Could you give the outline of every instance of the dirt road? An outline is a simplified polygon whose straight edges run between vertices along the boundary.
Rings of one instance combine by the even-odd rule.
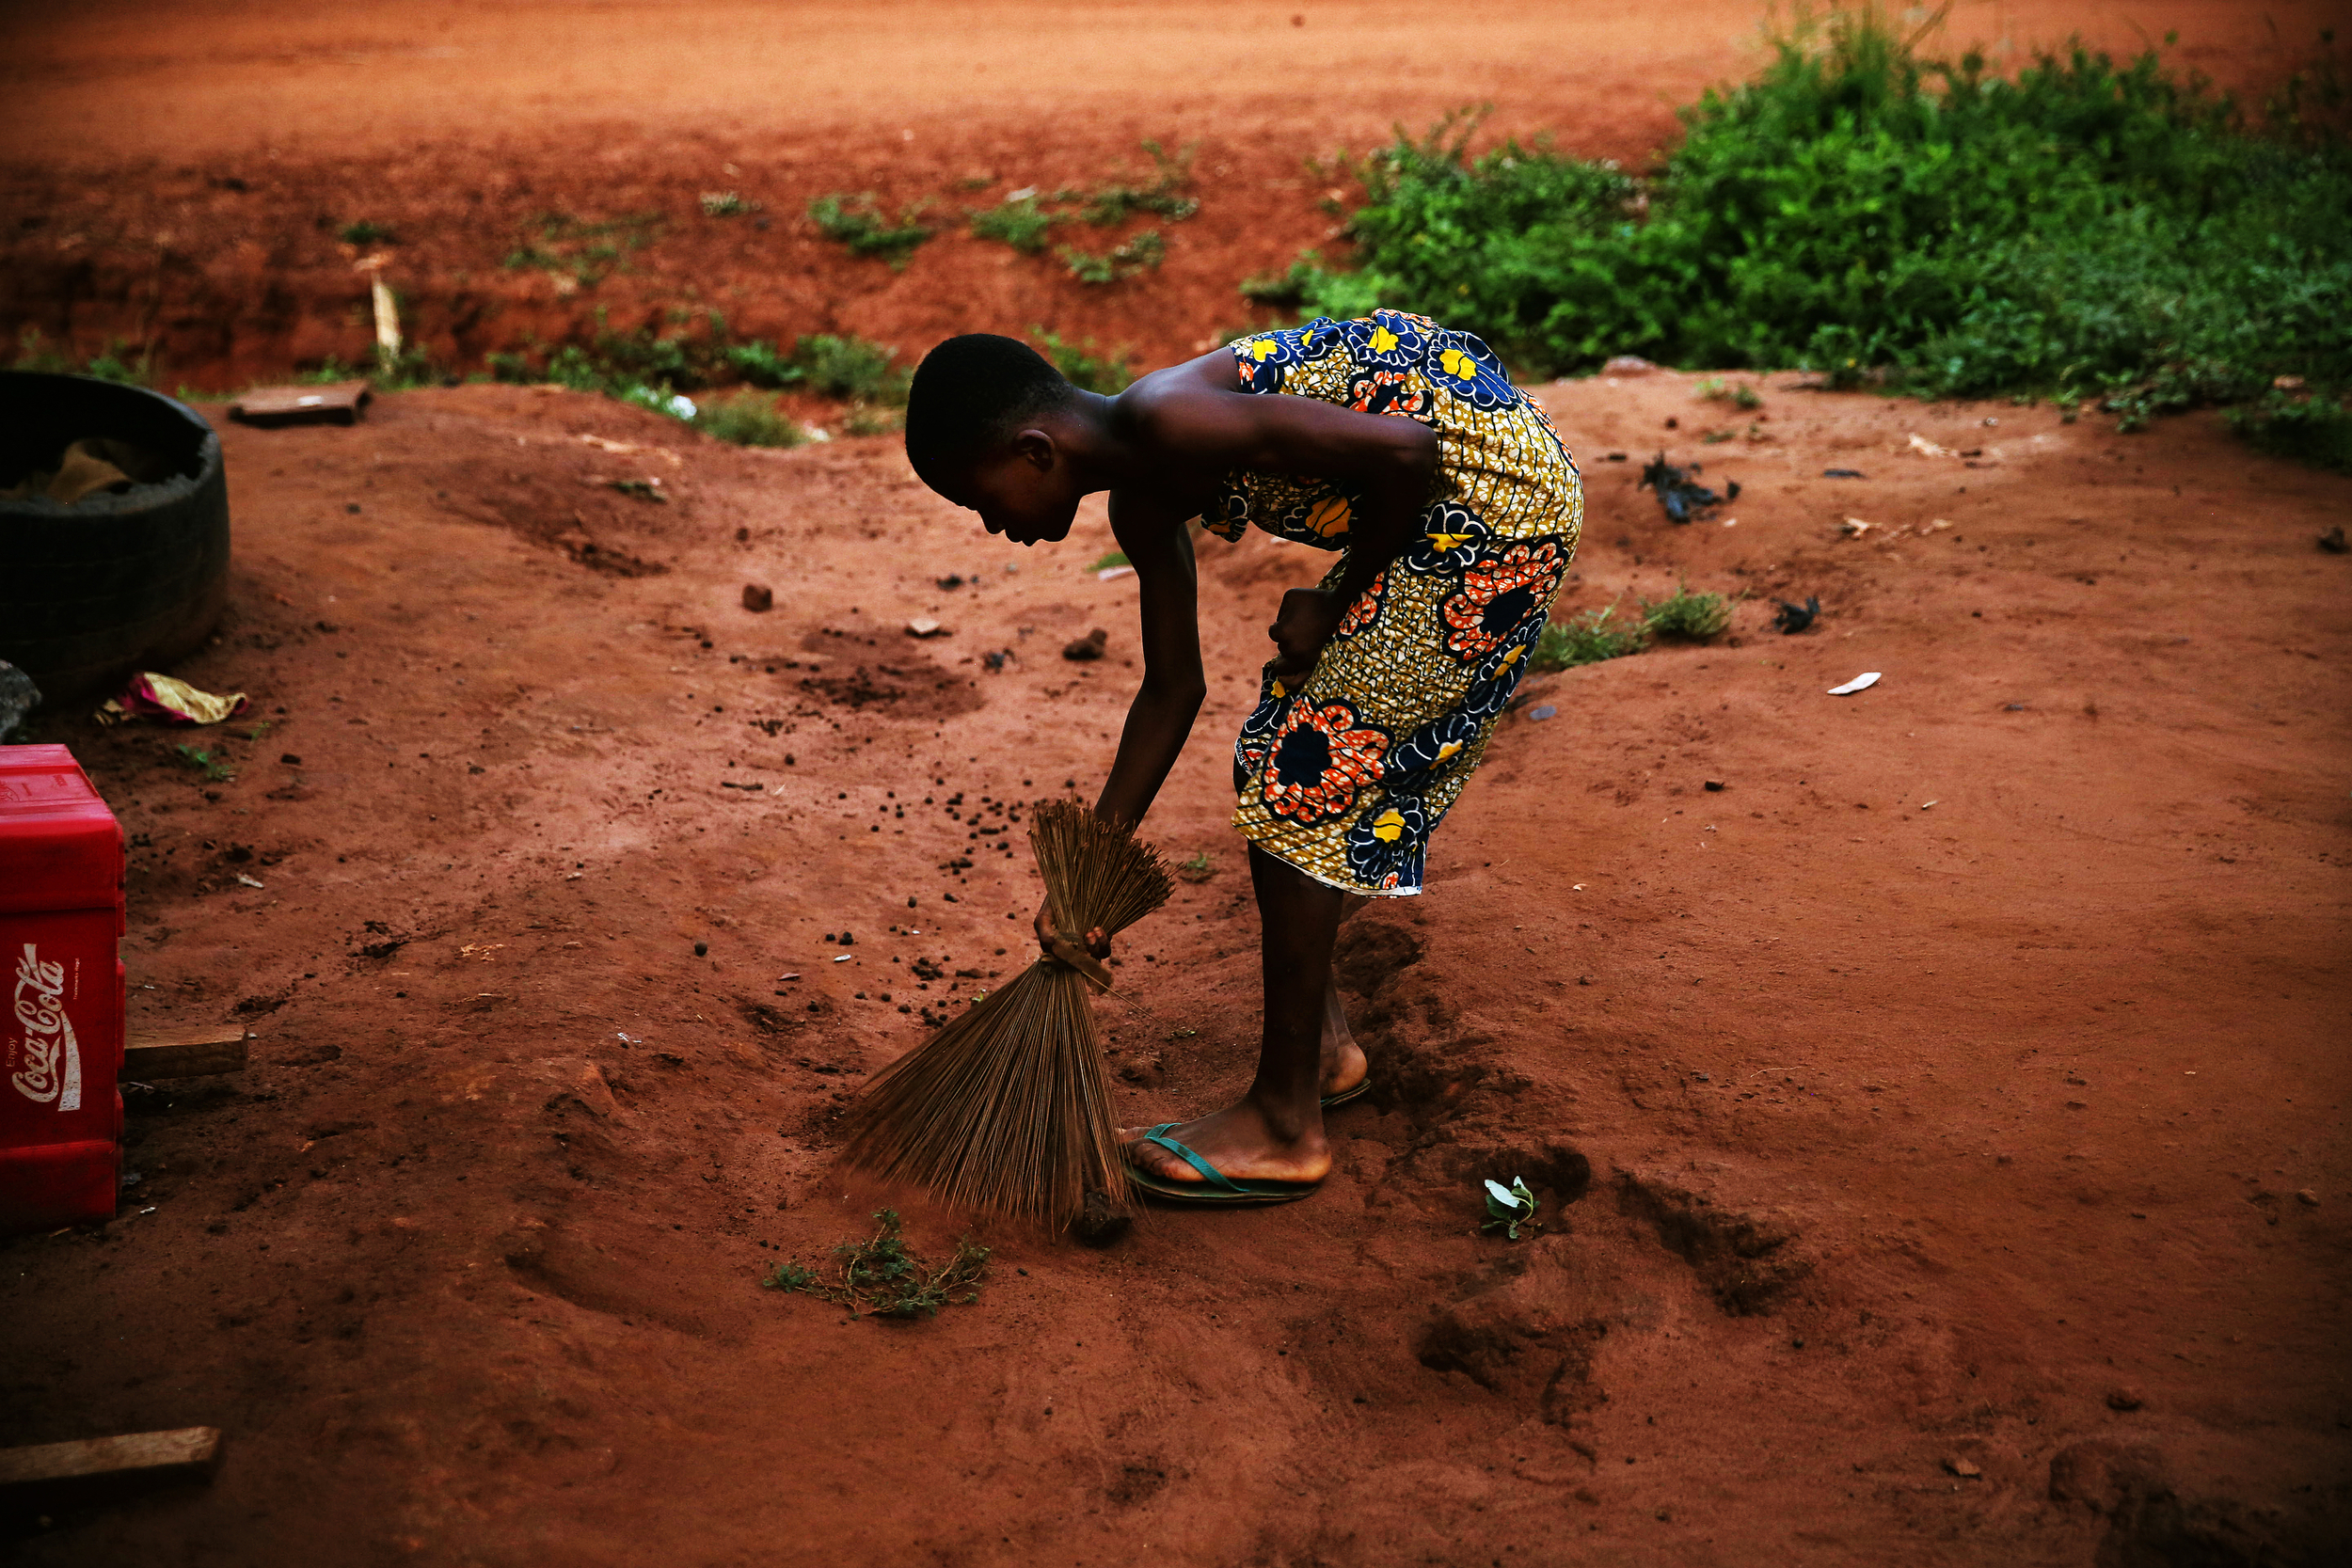
[[[300,7],[281,3],[9,9],[0,20],[0,333],[150,358],[164,385],[226,390],[334,357],[357,364],[373,353],[368,281],[379,274],[399,294],[407,337],[444,369],[478,372],[494,352],[535,356],[602,330],[673,334],[717,312],[741,336],[857,333],[910,356],[954,330],[1049,331],[1153,365],[1185,355],[1254,319],[1234,286],[1334,242],[1324,201],[1356,195],[1333,160],[1468,106],[1491,105],[1486,136],[1549,135],[1568,150],[1641,166],[1676,133],[1675,107],[1760,63],[1756,0],[1448,6],[1265,4],[453,5]],[[2254,20],[2233,4],[1977,2],[1953,8],[1945,38],[2011,60],[2072,34],[2125,55],[2180,34],[2167,57],[2230,86],[2261,88],[2298,64],[2336,8],[2321,0],[2281,0]],[[963,216],[1024,189],[1088,188],[1149,170],[1144,139],[1189,151],[1195,218],[1062,230],[1036,256],[972,238]],[[803,215],[818,196],[862,193],[940,230],[899,273],[821,237]],[[1144,277],[1106,286],[1078,281],[1057,248],[1099,254],[1148,226],[1164,236],[1166,261]],[[747,210],[714,218],[700,198],[733,192]]]

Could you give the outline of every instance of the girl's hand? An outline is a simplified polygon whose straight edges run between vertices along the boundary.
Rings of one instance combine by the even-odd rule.
[[[1055,930],[1051,921],[1048,907],[1041,906],[1032,923],[1042,953],[1051,958]],[[1108,959],[1112,951],[1109,940],[1100,927],[1085,933],[1084,949],[1099,959]]]
[[[1298,588],[1284,593],[1277,618],[1267,632],[1276,644],[1278,657],[1272,670],[1278,675],[1298,675],[1309,672],[1346,614],[1347,603],[1340,594],[1313,588]]]

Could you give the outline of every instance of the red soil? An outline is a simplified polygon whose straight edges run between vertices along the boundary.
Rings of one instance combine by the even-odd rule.
[[[1427,8],[1204,0],[1167,5],[514,5],[299,6],[139,4],[0,15],[0,329],[93,354],[115,342],[152,356],[162,383],[224,390],[333,357],[356,364],[373,352],[362,261],[381,256],[410,338],[444,367],[475,372],[489,352],[529,352],[612,328],[665,332],[713,309],[747,337],[856,332],[914,356],[954,330],[1047,331],[1157,364],[1195,352],[1248,321],[1234,284],[1334,241],[1321,199],[1356,194],[1327,160],[1485,102],[1491,135],[1549,133],[1571,150],[1642,165],[1676,133],[1675,106],[1756,68],[1762,9],[1754,0],[1449,6],[1439,25]],[[1946,39],[2013,59],[2072,33],[2124,55],[2180,33],[2172,62],[2256,93],[2295,67],[2341,8],[2328,0],[2281,0],[2252,24],[2238,7],[2182,0],[2023,6],[1982,0],[1955,8]],[[961,214],[1029,185],[1049,191],[1145,168],[1143,138],[1193,149],[1198,217],[1057,231],[1055,241],[1097,253],[1145,226],[1165,233],[1168,259],[1151,277],[1106,287],[1079,284],[1053,254],[1028,258],[967,234]],[[900,274],[820,237],[803,216],[815,196],[874,192],[892,214],[922,201],[944,230]],[[622,251],[590,272],[504,263],[529,248],[575,256],[599,244]],[[707,217],[699,196],[731,189],[760,212]],[[548,240],[548,214],[620,230]],[[337,238],[362,219],[394,237],[362,246]]]
[[[1668,373],[1540,388],[1588,471],[1592,515],[1569,609],[1692,587],[1748,591],[1729,637],[1534,680],[1434,851],[1428,897],[1376,906],[1347,930],[1342,971],[1377,1088],[1334,1120],[1341,1169],[1312,1201],[1259,1214],[1162,1213],[1099,1253],[982,1225],[997,1255],[984,1299],[916,1325],[858,1321],[755,1282],[861,1229],[869,1203],[827,1176],[833,1117],[861,1078],[921,1037],[913,1015],[1017,964],[1034,890],[1026,854],[973,852],[987,807],[1099,781],[1133,672],[1132,587],[1081,570],[1109,545],[1099,505],[1057,551],[1006,547],[919,487],[888,439],[748,453],[601,399],[486,387],[387,396],[352,430],[224,431],[240,545],[232,619],[183,676],[254,696],[266,734],[216,733],[239,777],[213,785],[170,760],[178,736],[55,719],[134,833],[127,963],[144,1020],[251,1019],[262,1034],[246,1073],[133,1094],[132,1202],[111,1227],[8,1243],[0,1303],[11,1331],[0,1443],[206,1422],[230,1433],[215,1482],[79,1517],[13,1544],[28,1562],[1932,1562],[2317,1561],[2346,1531],[2344,1006],[2344,561],[2313,548],[2352,484],[2251,454],[2203,415],[2136,437],[2008,405],[1930,406],[1770,384],[1750,417]],[[1257,942],[1223,777],[1275,596],[1318,563],[1265,540],[1203,548],[1210,707],[1147,832],[1218,868],[1122,944],[1132,1010],[1104,1006],[1124,1112],[1162,1119],[1218,1103],[1247,1074]],[[1633,472],[1657,445],[1744,484],[1731,524],[1667,525]],[[1518,1174],[1544,1194],[1545,1233],[1516,1244],[1476,1234],[1479,1178]],[[1355,102],[1281,130],[1292,149],[1357,134]],[[1802,637],[1770,630],[1770,600],[1819,594],[1827,614]],[[692,190],[705,171],[650,137],[642,163]],[[320,103],[338,135],[391,135],[351,107]],[[1109,658],[1074,666],[1057,649],[1099,624]],[[961,1217],[910,1209],[918,1242],[942,1245]],[[652,475],[675,499],[655,505],[597,483]]]

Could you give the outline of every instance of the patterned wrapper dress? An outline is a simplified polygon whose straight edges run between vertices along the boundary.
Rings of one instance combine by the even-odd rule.
[[[1527,664],[1570,562],[1583,518],[1580,472],[1544,411],[1516,388],[1483,341],[1419,316],[1384,310],[1353,322],[1327,319],[1241,339],[1231,346],[1243,391],[1311,397],[1364,412],[1419,420],[1438,435],[1441,465],[1413,544],[1376,577],[1303,680],[1263,675],[1260,702],[1242,728],[1234,750],[1239,793],[1235,825],[1248,840],[1324,883],[1367,895],[1419,894],[1429,837],[1464,788]],[[1225,481],[1203,526],[1234,542],[1252,525],[1290,541],[1343,553],[1321,586],[1341,581],[1356,497],[1324,482],[1236,469]]]

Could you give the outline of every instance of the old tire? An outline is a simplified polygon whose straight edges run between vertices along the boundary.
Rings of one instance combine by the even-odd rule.
[[[210,424],[187,406],[153,391],[88,377],[27,372],[0,372],[0,490],[56,462],[69,442],[104,436],[143,447],[165,460],[168,474],[120,495],[98,494],[67,507],[44,499],[0,501],[0,657],[30,673],[50,710],[110,695],[138,668],[161,668],[201,644],[226,607],[230,532],[220,443]]]

